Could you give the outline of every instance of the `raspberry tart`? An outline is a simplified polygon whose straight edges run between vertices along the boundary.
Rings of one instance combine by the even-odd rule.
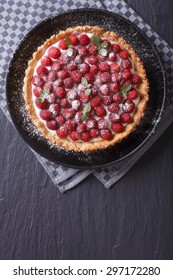
[[[29,62],[24,81],[23,91],[27,110],[33,122],[41,133],[46,138],[52,143],[68,150],[80,151],[84,152],[104,149],[121,141],[131,133],[140,122],[147,104],[149,87],[145,70],[142,62],[132,47],[119,35],[96,26],[77,26],[58,33],[50,38],[41,46],[37,50]]]

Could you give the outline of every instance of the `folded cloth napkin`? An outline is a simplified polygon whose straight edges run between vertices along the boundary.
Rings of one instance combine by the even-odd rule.
[[[11,119],[7,109],[5,94],[5,80],[6,74],[10,60],[16,47],[20,41],[37,23],[51,15],[63,12],[71,9],[82,8],[96,8],[111,11],[119,14],[127,18],[138,26],[150,39],[156,46],[165,67],[167,78],[167,97],[165,109],[163,113],[161,121],[158,124],[154,133],[150,138],[140,149],[124,160],[112,165],[92,170],[84,170],[68,168],[51,162],[41,156],[34,151],[33,152],[54,183],[62,193],[74,187],[90,174],[92,174],[99,180],[100,180],[107,189],[111,187],[116,182],[125,175],[134,164],[160,136],[173,121],[173,99],[171,99],[171,90],[173,87],[173,49],[155,32],[151,28],[138,14],[123,1],[113,0],[115,1],[96,1],[92,0],[88,2],[81,0],[65,0],[57,1],[51,0],[47,1],[37,0],[28,1],[20,0],[11,0],[10,2],[2,0],[0,9],[1,19],[1,32],[2,36],[0,50],[0,61],[1,59],[0,71],[1,75],[0,80],[0,107],[10,122]]]

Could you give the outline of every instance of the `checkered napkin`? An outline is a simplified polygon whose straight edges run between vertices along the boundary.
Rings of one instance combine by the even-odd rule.
[[[10,122],[11,120],[7,108],[5,94],[5,78],[9,63],[10,60],[17,46],[23,38],[37,23],[51,15],[63,12],[71,9],[82,8],[96,8],[111,11],[120,14],[136,24],[150,39],[156,45],[162,59],[167,74],[168,88],[168,97],[167,104],[163,114],[162,119],[158,125],[155,132],[148,142],[145,143],[142,148],[125,160],[105,168],[99,168],[95,170],[80,170],[68,168],[55,164],[40,156],[34,150],[33,152],[60,191],[64,192],[74,187],[91,173],[102,182],[105,187],[109,188],[123,176],[152,144],[153,144],[170,124],[173,120],[170,116],[173,111],[173,97],[171,100],[171,90],[173,87],[173,49],[169,47],[167,43],[155,32],[143,20],[138,14],[123,1],[114,0],[106,1],[89,0],[88,2],[83,0],[51,0],[47,1],[37,0],[26,1],[22,0],[1,0],[0,13],[0,29],[1,33],[0,58],[1,63],[0,66],[0,107]]]

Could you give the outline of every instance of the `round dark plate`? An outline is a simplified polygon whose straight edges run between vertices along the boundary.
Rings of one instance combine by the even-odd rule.
[[[114,13],[95,9],[77,9],[47,19],[38,24],[34,29],[30,31],[18,47],[11,61],[7,76],[6,89],[7,101],[10,113],[15,126],[28,145],[44,157],[56,163],[75,168],[87,168],[104,166],[124,159],[138,149],[149,139],[157,124],[162,112],[165,98],[165,80],[164,71],[160,59],[154,46],[138,27],[126,19]],[[31,58],[34,51],[47,39],[61,30],[65,30],[69,27],[74,27],[78,25],[94,25],[101,26],[108,30],[118,33],[131,44],[141,58],[146,70],[150,85],[149,100],[145,114],[140,124],[135,131],[120,143],[101,151],[85,153],[68,152],[52,144],[44,138],[30,120],[26,111],[22,93],[23,81],[28,62]]]

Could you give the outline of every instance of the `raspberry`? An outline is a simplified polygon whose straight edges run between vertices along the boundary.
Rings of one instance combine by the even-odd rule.
[[[122,76],[125,81],[129,80],[131,78],[132,74],[130,70],[126,69],[122,71]]]
[[[56,80],[57,79],[57,75],[56,71],[52,70],[50,71],[49,72],[49,73],[47,77],[48,81],[51,81],[52,82]]]
[[[118,93],[115,93],[113,96],[113,101],[119,104],[120,103],[123,101],[123,97],[121,95],[120,97]]]
[[[123,131],[123,125],[121,123],[117,122],[118,123],[113,123],[111,127],[111,128],[114,132],[119,133]]]
[[[56,121],[54,120],[50,120],[46,122],[46,124],[47,128],[51,130],[55,130],[58,129],[58,125]]]
[[[86,122],[86,125],[88,129],[95,128],[97,128],[97,121],[96,120],[92,118],[88,118]]]
[[[104,105],[110,105],[112,102],[112,97],[110,96],[103,96],[102,101]]]
[[[68,135],[68,129],[66,127],[62,126],[56,131],[58,137],[62,138],[66,138]]]
[[[113,73],[120,72],[120,66],[116,63],[114,63],[110,65],[110,73]]]
[[[86,129],[86,124],[82,123],[79,123],[77,126],[76,131],[79,133],[81,133],[85,131]]]
[[[141,78],[136,74],[133,74],[131,79],[133,84],[135,84],[135,85],[140,83],[141,82]]]
[[[110,91],[115,92],[117,92],[118,91],[120,87],[118,83],[117,82],[115,83],[111,83],[110,86]]]
[[[75,70],[71,72],[70,75],[74,82],[79,84],[81,80],[82,76],[82,74],[78,71],[80,70]]]
[[[113,73],[111,77],[112,82],[121,82],[122,81],[122,77],[121,73]]]
[[[96,138],[99,137],[99,133],[98,129],[94,128],[93,127],[90,131],[90,134],[92,138]]]
[[[108,95],[109,93],[109,89],[107,84],[104,84],[100,86],[100,91],[102,95]]]
[[[60,102],[60,106],[63,108],[67,108],[69,105],[69,103],[67,99],[61,99]]]
[[[103,140],[111,140],[112,138],[112,133],[110,129],[104,129],[100,131],[100,134]]]
[[[79,55],[84,56],[86,56],[88,53],[88,49],[84,46],[80,46],[78,50]]]
[[[45,100],[42,102],[38,102],[37,98],[35,102],[35,103],[38,108],[43,109],[48,109],[49,105],[48,101],[46,100]]]
[[[102,54],[98,54],[97,56],[98,60],[102,62],[106,60],[107,58],[107,56],[103,56]]]
[[[41,64],[44,66],[48,66],[52,65],[52,59],[48,56],[44,56],[41,60]]]
[[[95,79],[93,83],[98,89],[102,84],[99,76],[97,77],[95,77]]]
[[[66,119],[70,119],[74,117],[75,112],[74,111],[72,108],[66,108],[63,110],[63,114]]]
[[[81,121],[81,116],[84,114],[80,111],[78,111],[75,115],[74,120],[76,123],[80,123]]]
[[[121,50],[119,53],[120,58],[124,60],[126,60],[129,56],[129,54],[127,50]]]
[[[110,52],[108,56],[108,60],[112,62],[116,60],[117,58],[116,54],[114,52]]]
[[[58,72],[58,77],[63,80],[69,76],[69,74],[67,70],[62,70]]]
[[[78,66],[78,67],[81,73],[84,74],[88,73],[90,71],[90,67],[87,63],[83,63]]]
[[[60,52],[59,48],[53,47],[51,47],[48,52],[48,55],[52,58],[56,59],[60,56]]]
[[[103,38],[102,43],[106,44],[106,48],[107,50],[111,49],[111,44],[109,40],[105,39],[104,40]]]
[[[120,51],[121,49],[120,45],[116,44],[112,44],[112,50],[116,53]]]
[[[101,103],[101,98],[98,96],[96,96],[92,98],[90,104],[92,107],[98,107]]]
[[[134,89],[130,90],[127,94],[127,98],[131,100],[136,99],[139,95],[139,93],[135,90]]]
[[[78,141],[80,138],[80,136],[78,132],[76,131],[72,131],[69,135],[73,142],[74,141]]]
[[[88,97],[84,92],[80,94],[80,100],[84,103],[88,103],[89,99],[89,95]]]
[[[85,142],[87,142],[91,140],[91,136],[89,132],[83,132],[81,135],[81,139]]]
[[[62,39],[59,43],[59,48],[63,50],[66,50],[68,48],[66,43],[65,39]]]
[[[77,55],[78,54],[77,50],[73,48],[69,48],[66,53],[67,53],[67,55],[71,58],[69,59],[74,59]]]
[[[88,57],[88,63],[92,65],[93,65],[97,64],[98,60],[96,56],[94,55],[92,55]]]
[[[70,90],[68,90],[67,95],[67,99],[71,101],[77,99],[78,95],[76,91],[77,90],[72,89]]]
[[[72,71],[76,70],[77,68],[77,64],[75,62],[71,61],[68,65],[67,63],[66,69],[67,67],[67,70],[71,72]]]
[[[78,55],[77,55],[74,60],[74,61],[76,64],[80,64],[83,63],[84,59],[82,56]]]
[[[81,106],[81,102],[78,100],[73,100],[71,103],[71,107],[72,105],[73,110],[78,111],[79,110]]]
[[[42,92],[42,88],[40,87],[35,87],[33,90],[33,92],[36,97],[40,97],[40,96]]]
[[[75,122],[72,120],[68,119],[65,123],[65,125],[69,131],[72,130],[74,130],[76,126]]]
[[[92,83],[94,80],[94,76],[90,73],[88,73],[83,76],[87,79],[88,83]]]
[[[75,46],[79,44],[79,41],[77,36],[73,34],[72,33],[69,37],[71,39],[71,43],[74,47]]]
[[[49,92],[53,89],[53,87],[52,83],[48,82],[47,81],[44,85],[43,90],[46,89],[47,90],[48,88]]]
[[[122,87],[123,87],[127,85],[131,85],[132,83],[133,82],[129,79],[130,80],[127,80],[122,83]]]
[[[74,83],[72,79],[73,78],[68,78],[64,79],[63,83],[64,81],[64,86],[69,89],[71,89],[72,88]]]
[[[107,113],[105,109],[103,107],[99,106],[100,107],[96,107],[95,112],[96,110],[96,115],[99,117],[105,117]]]
[[[116,113],[118,111],[119,107],[117,103],[113,103],[108,106],[108,111],[112,113]]]
[[[102,72],[109,72],[110,68],[109,64],[107,62],[103,62],[99,64],[99,70]]]
[[[48,74],[48,69],[45,67],[41,65],[37,67],[36,71],[38,75],[39,76],[43,76]]]
[[[62,79],[57,79],[54,83],[54,88],[57,89],[55,88],[59,87],[63,86],[63,82]]]
[[[132,113],[133,112],[135,108],[135,104],[133,103],[134,102],[128,99],[126,99],[123,104],[122,107],[123,111],[128,113]]]
[[[63,64],[66,64],[67,65],[70,59],[68,55],[66,53],[62,53],[59,58],[59,62]]]
[[[96,86],[92,86],[91,91],[91,96],[94,96],[98,94],[98,90]]]
[[[53,93],[52,93],[48,95],[47,100],[49,103],[55,103],[56,99],[56,95]]]
[[[106,83],[110,82],[111,78],[111,76],[109,72],[103,72],[100,74],[100,78],[102,82],[102,83]]]
[[[42,88],[44,84],[44,80],[40,77],[36,76],[33,76],[32,80],[32,84],[34,85]]]
[[[53,117],[56,117],[58,114],[60,110],[59,105],[55,103],[56,104],[51,104],[49,107],[49,111],[51,112]]]
[[[52,115],[51,112],[46,109],[44,109],[40,111],[40,116],[42,119],[47,121],[52,119]]]
[[[108,127],[108,121],[104,118],[102,118],[98,120],[98,127],[100,130],[103,129],[107,129]]]
[[[128,59],[126,60],[122,60],[121,64],[122,68],[126,69],[130,69],[132,66],[132,62]]]
[[[119,121],[120,119],[120,118],[119,114],[115,113],[111,113],[109,116],[109,120],[113,123],[115,123]]]
[[[64,124],[66,120],[64,116],[62,115],[60,115],[56,117],[56,121],[59,125],[63,125]]]
[[[62,87],[57,87],[56,92],[56,96],[61,99],[65,97],[66,93],[65,89]]]
[[[122,123],[130,123],[132,119],[130,114],[125,112],[124,112],[120,115],[120,119]]]
[[[90,38],[85,34],[83,34],[79,36],[79,41],[81,45],[85,46],[89,44],[90,42]]]
[[[98,54],[98,52],[96,46],[93,44],[91,44],[88,49],[88,51],[90,55],[94,55]]]
[[[54,61],[56,62],[53,62],[51,69],[55,71],[59,71],[62,70],[62,66],[58,61]]]
[[[92,65],[90,69],[90,73],[94,75],[96,75],[98,73],[99,69],[97,65]]]

